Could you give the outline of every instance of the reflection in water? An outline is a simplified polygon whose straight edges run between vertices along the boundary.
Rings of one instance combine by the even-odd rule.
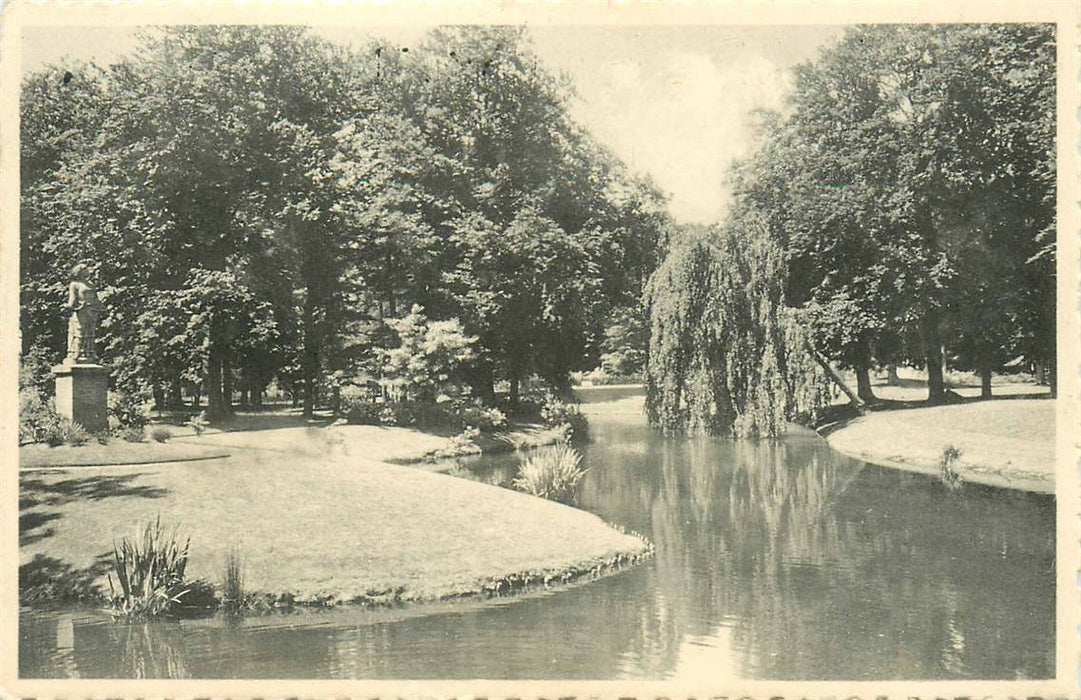
[[[117,626],[96,615],[23,614],[20,630],[20,668],[22,675],[104,677],[665,678],[693,673],[776,679],[1000,678],[1049,677],[1054,671],[1054,499],[972,486],[952,495],[933,479],[867,466],[833,454],[816,435],[796,434],[781,442],[666,439],[645,431],[640,418],[608,416],[593,419],[594,443],[585,449],[589,472],[578,495],[581,507],[650,538],[656,544],[656,559],[602,580],[515,599],[376,612],[353,610],[245,620],[242,624],[209,620]],[[489,483],[510,484],[518,465],[513,457],[475,459],[461,473]]]

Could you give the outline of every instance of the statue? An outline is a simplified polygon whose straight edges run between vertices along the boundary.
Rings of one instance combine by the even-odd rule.
[[[88,268],[83,264],[76,264],[71,271],[67,306],[71,311],[68,328],[68,351],[64,363],[92,363],[96,362],[95,340],[100,304],[95,290],[87,280]]]

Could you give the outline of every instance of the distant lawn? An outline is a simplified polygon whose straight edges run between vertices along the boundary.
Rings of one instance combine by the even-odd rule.
[[[877,411],[853,420],[828,435],[830,445],[842,452],[870,462],[898,468],[937,474],[939,460],[945,447],[950,444],[962,451],[959,470],[964,479],[975,482],[1041,492],[1054,493],[1055,451],[1055,401],[1047,399],[1011,399],[974,402],[956,405]]]

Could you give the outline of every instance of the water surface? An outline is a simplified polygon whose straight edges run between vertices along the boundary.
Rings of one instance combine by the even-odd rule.
[[[634,410],[591,414],[593,442],[584,449],[589,472],[580,489],[580,506],[655,542],[655,559],[607,578],[519,597],[374,611],[351,609],[234,620],[219,618],[122,626],[94,612],[22,613],[19,627],[21,676],[141,677],[551,678],[675,678],[689,676],[795,679],[1047,678],[1054,674],[1054,498],[970,485],[953,494],[932,478],[869,466],[833,453],[816,434],[798,432],[778,443],[697,439],[666,439],[648,430]],[[508,484],[518,467],[516,456],[475,459],[462,474],[493,483]]]

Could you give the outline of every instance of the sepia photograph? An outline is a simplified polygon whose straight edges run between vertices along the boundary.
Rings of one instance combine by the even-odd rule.
[[[209,13],[183,21],[33,14],[5,26],[4,284],[5,462],[5,685],[26,697],[37,680],[66,681],[83,696],[129,695],[115,680],[556,681],[662,682],[713,690],[782,682],[891,683],[1004,682],[1002,694],[1076,692],[1077,524],[1077,198],[1075,133],[1076,21],[1060,2],[1024,16],[870,21],[839,11],[816,23],[789,19],[669,21],[565,12],[563,22],[431,13],[419,22],[335,19],[245,20]]]

